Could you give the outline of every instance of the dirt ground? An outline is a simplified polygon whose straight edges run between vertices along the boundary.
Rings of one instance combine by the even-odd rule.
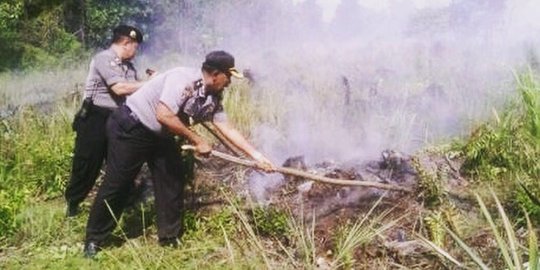
[[[398,152],[388,150],[381,153],[380,159],[356,164],[341,165],[329,161],[311,165],[305,164],[302,156],[289,158],[283,165],[323,176],[354,181],[375,181],[381,183],[397,185],[410,188],[413,192],[398,192],[364,187],[331,185],[284,175],[274,175],[267,177],[251,170],[213,157],[199,163],[195,182],[189,189],[188,207],[204,211],[212,211],[218,209],[225,202],[218,189],[225,187],[240,196],[257,202],[262,205],[290,212],[297,218],[309,224],[315,219],[315,237],[319,257],[330,260],[335,247],[336,231],[342,226],[356,222],[366,216],[380,198],[380,200],[368,218],[386,215],[378,221],[382,224],[398,220],[394,226],[375,237],[375,241],[368,243],[356,252],[355,259],[359,262],[368,262],[372,260],[384,261],[390,268],[403,266],[414,269],[448,269],[448,265],[443,264],[432,251],[419,241],[416,235],[422,235],[427,238],[432,234],[425,218],[435,213],[441,213],[449,204],[458,217],[456,220],[463,222],[469,215],[476,216],[471,211],[475,202],[465,191],[469,185],[459,171],[461,164],[460,158],[446,154],[425,152],[415,154],[415,158]],[[443,197],[440,201],[427,205],[426,194],[431,189],[424,183],[418,183],[426,173],[432,176]],[[254,184],[258,181],[266,181],[270,183],[254,189]],[[422,168],[423,173],[419,175],[416,168]]]

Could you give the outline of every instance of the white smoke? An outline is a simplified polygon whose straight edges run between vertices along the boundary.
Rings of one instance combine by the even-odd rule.
[[[381,151],[388,148],[410,153],[430,143],[438,143],[454,136],[467,135],[477,122],[488,119],[493,108],[498,109],[513,93],[513,71],[528,65],[539,65],[537,53],[540,42],[540,21],[535,18],[540,12],[540,3],[532,0],[487,0],[409,1],[403,0],[369,1],[344,0],[338,1],[259,1],[239,0],[208,4],[208,12],[196,17],[196,23],[181,21],[187,25],[206,25],[199,33],[180,25],[175,36],[169,33],[168,39],[181,41],[192,45],[178,47],[178,53],[188,54],[199,60],[210,49],[224,49],[233,53],[237,59],[237,65],[251,70],[256,81],[252,90],[254,97],[268,102],[257,102],[275,111],[279,118],[276,127],[263,123],[252,132],[255,143],[278,164],[290,156],[303,155],[310,164],[329,159],[340,162],[378,157]],[[196,38],[191,44],[187,37]]]

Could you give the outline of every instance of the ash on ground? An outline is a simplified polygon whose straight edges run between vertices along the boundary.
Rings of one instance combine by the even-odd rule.
[[[336,210],[372,202],[384,194],[388,197],[405,196],[400,192],[392,191],[388,192],[384,190],[359,186],[346,186],[332,185],[298,177],[278,174],[264,175],[254,173],[250,178],[250,190],[254,199],[264,205],[289,205],[295,214],[296,210],[309,209],[311,213],[317,216],[324,216]],[[403,153],[391,150],[382,151],[380,160],[372,161],[349,165],[341,165],[331,160],[318,163],[311,166],[307,165],[303,156],[296,156],[289,158],[283,163],[283,167],[287,167],[330,178],[357,181],[368,181],[396,185],[413,189],[416,183],[416,173],[411,164],[411,158]]]
[[[358,186],[345,186],[333,185],[276,173],[270,174],[259,172],[212,157],[198,164],[195,181],[189,185],[186,200],[186,206],[191,209],[211,213],[220,210],[227,202],[225,194],[230,194],[256,202],[264,207],[284,210],[304,224],[314,224],[313,231],[318,254],[322,258],[332,258],[331,252],[336,245],[336,235],[340,227],[368,218],[368,222],[384,215],[379,221],[382,225],[388,222],[395,223],[360,250],[355,252],[355,260],[364,262],[384,258],[398,264],[430,269],[440,269],[439,261],[430,259],[429,251],[413,235],[422,232],[424,217],[432,211],[425,205],[419,181],[421,177],[414,169],[419,167],[430,173],[436,173],[443,190],[452,191],[441,195],[449,198],[461,211],[471,205],[470,198],[455,195],[466,194],[467,182],[461,176],[459,171],[462,161],[459,156],[430,152],[415,153],[413,157],[390,149],[382,152],[379,159],[365,162],[341,164],[329,160],[311,165],[306,163],[303,156],[294,156],[287,159],[282,165],[320,176],[355,181],[368,181],[400,186],[408,189],[413,192],[394,191]],[[468,217],[466,213],[458,217]]]

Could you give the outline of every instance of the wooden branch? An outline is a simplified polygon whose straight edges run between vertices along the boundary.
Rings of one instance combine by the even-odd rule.
[[[413,192],[410,188],[390,184],[386,184],[372,181],[360,181],[352,180],[336,179],[317,175],[303,171],[291,168],[283,167],[276,167],[275,171],[283,174],[295,176],[312,180],[328,184],[351,186],[361,186],[389,190],[407,192]],[[248,160],[232,156],[218,151],[212,150],[210,154],[221,159],[241,165],[248,167],[259,169],[255,161]],[[184,150],[195,150],[195,147],[190,145],[183,145],[182,148]]]
[[[215,137],[228,149],[236,155],[241,157],[244,156],[241,151],[220,132],[215,126],[212,122],[203,122],[202,125],[205,128]]]

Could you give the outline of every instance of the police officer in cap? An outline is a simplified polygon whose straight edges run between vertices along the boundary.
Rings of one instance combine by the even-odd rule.
[[[234,128],[229,124],[222,102],[224,88],[230,84],[232,76],[243,77],[234,66],[234,57],[225,51],[213,51],[207,55],[201,69],[194,69],[182,67],[174,68],[156,76],[135,93],[127,98],[126,104],[122,106],[112,114],[107,125],[107,133],[109,141],[106,173],[91,210],[86,230],[86,241],[84,247],[85,257],[93,257],[116,225],[114,220],[120,218],[128,196],[126,195],[135,177],[145,162],[149,165],[152,175],[157,216],[158,239],[161,245],[175,245],[182,232],[183,191],[192,167],[187,165],[176,145],[175,136],[187,143],[193,144],[199,154],[208,154],[212,148],[209,142],[188,128],[192,124],[211,120],[221,132],[236,146],[257,162],[259,168],[266,171],[273,171],[275,167],[264,155],[259,152]]]
[[[67,217],[76,216],[79,211],[79,205],[86,197],[94,185],[106,155],[107,146],[106,131],[106,122],[112,111],[125,102],[126,96],[132,94],[142,86],[144,82],[138,81],[137,73],[131,61],[135,56],[139,45],[144,40],[141,31],[134,27],[126,25],[120,25],[113,30],[112,42],[109,48],[98,53],[92,58],[85,86],[83,105],[75,117],[73,124],[73,128],[76,133],[75,146],[70,179],[65,192],[65,198],[67,202]]]

